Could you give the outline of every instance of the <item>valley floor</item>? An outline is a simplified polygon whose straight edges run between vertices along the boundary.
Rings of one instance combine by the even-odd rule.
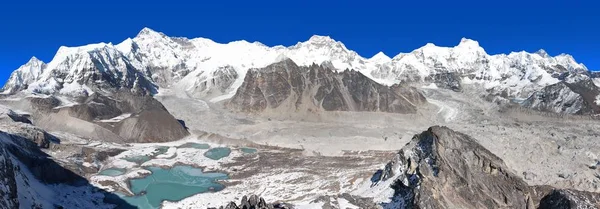
[[[335,208],[360,208],[365,206],[359,197],[372,197],[377,201],[387,201],[392,195],[389,185],[371,187],[373,174],[384,166],[394,154],[410,141],[413,136],[435,125],[445,126],[473,137],[482,145],[504,160],[508,167],[532,185],[547,185],[596,192],[600,192],[600,122],[583,118],[550,116],[528,111],[506,108],[484,100],[476,88],[472,86],[459,93],[447,90],[431,88],[421,88],[430,104],[420,109],[417,114],[403,114],[356,112],[321,112],[308,114],[286,113],[269,113],[261,115],[250,115],[231,112],[224,108],[224,103],[211,103],[163,90],[156,98],[177,118],[184,121],[193,136],[174,142],[145,144],[121,144],[86,140],[70,134],[54,132],[61,140],[61,149],[49,151],[50,156],[58,160],[67,161],[83,147],[98,149],[123,149],[128,151],[109,158],[100,165],[86,165],[102,170],[109,168],[120,168],[128,170],[125,174],[114,177],[102,175],[92,172],[85,176],[97,187],[126,194],[130,193],[129,179],[146,177],[149,173],[147,166],[166,167],[182,164],[203,168],[205,172],[221,172],[229,174],[229,179],[220,181],[227,187],[222,191],[197,194],[177,202],[163,201],[164,208],[194,208],[217,207],[231,201],[239,201],[243,195],[257,194],[271,201],[282,201],[299,205],[299,208],[321,208],[325,203]],[[231,155],[218,160],[210,160],[204,156],[208,150],[181,147],[187,143],[204,143],[214,147],[231,147]],[[154,156],[138,164],[122,159],[142,155]],[[240,147],[252,147],[258,149],[256,153],[244,153]],[[152,154],[160,147],[162,151]]]
[[[349,151],[366,151],[370,150],[389,151],[399,150],[415,135],[434,125],[442,125],[474,137],[485,147],[504,160],[510,168],[523,177],[529,184],[538,185],[544,184],[587,191],[600,192],[600,170],[595,168],[600,161],[600,121],[578,117],[554,116],[516,109],[506,108],[482,99],[484,94],[474,86],[468,86],[460,93],[443,89],[421,88],[431,105],[423,108],[416,114],[401,114],[358,112],[321,112],[313,114],[299,114],[279,113],[271,115],[244,115],[230,112],[222,108],[223,104],[214,104],[192,99],[164,94],[158,98],[176,117],[183,119],[190,128],[199,131],[214,133],[233,139],[239,139],[265,145],[289,148],[302,149],[305,156],[340,156]],[[233,144],[237,140],[228,140]]]

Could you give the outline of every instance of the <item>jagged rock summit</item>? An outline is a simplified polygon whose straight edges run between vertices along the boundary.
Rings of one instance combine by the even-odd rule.
[[[433,126],[423,133],[416,135],[384,168],[373,176],[373,186],[390,186],[395,190],[390,202],[381,204],[385,208],[596,208],[600,207],[600,194],[580,191],[557,189],[547,186],[530,186],[512,172],[501,159],[477,143],[475,139],[445,127]]]

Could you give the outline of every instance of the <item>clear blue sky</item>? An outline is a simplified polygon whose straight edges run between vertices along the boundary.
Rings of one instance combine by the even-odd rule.
[[[0,5],[0,80],[5,81],[11,72],[34,56],[48,63],[61,45],[74,46],[100,42],[118,43],[127,38],[135,36],[143,27],[148,27],[171,36],[204,37],[220,42],[244,39],[250,41],[259,41],[267,45],[291,45],[308,39],[312,34],[327,35],[345,43],[347,47],[356,51],[363,56],[369,57],[380,51],[392,56],[402,52],[408,52],[429,42],[444,46],[455,46],[463,36],[477,40],[491,54],[522,50],[533,51],[543,48],[551,55],[567,53],[593,70],[600,69],[599,53],[600,45],[600,3],[594,0],[576,1],[548,1],[526,0],[484,1],[465,0],[379,1],[374,0],[358,1],[305,0],[301,1],[242,1],[220,0],[191,1],[169,0],[168,4],[152,1],[105,0],[101,1],[23,1],[5,0]]]

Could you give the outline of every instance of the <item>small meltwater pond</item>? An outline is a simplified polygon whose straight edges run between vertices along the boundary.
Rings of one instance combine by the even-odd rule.
[[[159,208],[163,200],[174,201],[178,201],[195,194],[213,191],[220,191],[225,187],[215,181],[228,179],[227,174],[219,173],[203,173],[201,169],[188,166],[176,166],[169,169],[165,169],[157,167],[148,167],[152,174],[143,178],[130,180],[131,191],[136,195],[131,197],[120,195],[119,196],[130,204],[138,208]]]
[[[257,151],[257,149],[245,147],[240,148],[241,151],[248,154],[256,153]]]
[[[117,176],[122,175],[124,174],[126,170],[125,169],[117,168],[107,168],[109,169],[102,170],[102,171],[98,173],[98,175],[111,176]]]
[[[187,143],[179,146],[178,148],[186,148],[203,149],[209,149],[211,145],[203,143],[202,144],[198,143],[194,143],[190,142],[191,143]]]
[[[227,147],[216,147],[218,148],[213,148],[209,150],[204,153],[204,156],[213,160],[218,160],[225,157],[229,156],[231,152],[231,149]]]

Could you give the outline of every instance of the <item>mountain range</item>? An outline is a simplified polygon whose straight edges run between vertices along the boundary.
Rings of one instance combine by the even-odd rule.
[[[155,95],[162,89],[170,89],[186,96],[217,102],[232,98],[242,84],[249,69],[260,69],[289,57],[297,66],[305,66],[326,64],[336,71],[351,69],[358,72],[380,84],[389,86],[397,84],[432,86],[460,91],[462,85],[478,85],[496,100],[502,100],[539,110],[573,114],[598,114],[600,101],[597,89],[600,79],[570,55],[562,54],[552,57],[542,50],[532,53],[522,51],[505,54],[490,55],[474,40],[463,38],[455,47],[441,47],[430,43],[409,53],[403,53],[390,57],[381,52],[370,58],[366,58],[347,48],[343,43],[326,36],[312,36],[309,40],[286,47],[281,45],[270,47],[258,42],[236,41],[228,43],[217,43],[207,38],[192,38],[172,37],[145,27],[133,38],[129,38],[118,44],[102,43],[76,47],[60,47],[52,60],[46,63],[34,57],[12,73],[8,81],[2,89],[4,94],[13,94],[22,91],[45,94],[57,94],[73,96],[87,96],[95,92],[113,92],[120,89],[127,89],[137,94]],[[548,94],[560,94],[565,96],[555,97]]]
[[[117,44],[99,43],[76,47],[60,47],[52,60],[45,62],[34,57],[11,74],[0,95],[0,186],[0,208],[125,208],[142,207],[181,208],[215,208],[229,202],[224,208],[412,208],[600,208],[600,167],[597,120],[600,115],[600,73],[591,71],[568,54],[551,56],[543,50],[490,55],[474,40],[464,38],[454,47],[441,47],[430,43],[413,51],[390,57],[381,52],[368,59],[328,36],[313,36],[292,46],[267,46],[258,42],[237,41],[221,44],[205,38],[172,37],[145,27],[134,37]],[[214,181],[225,189],[199,186],[199,191],[177,197],[166,197],[179,191],[178,182],[169,180],[158,186],[158,193],[148,184],[138,188],[132,181],[158,183],[151,168],[170,168],[188,164],[194,170],[170,171],[182,181],[183,190],[192,189],[181,175],[193,177],[192,181],[208,181],[206,176],[226,174],[226,179]],[[563,114],[580,116],[559,118],[549,117]]]

